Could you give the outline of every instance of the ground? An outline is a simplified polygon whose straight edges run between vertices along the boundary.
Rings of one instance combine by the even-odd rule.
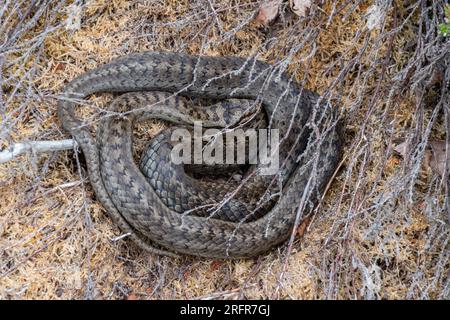
[[[71,150],[46,154],[27,154],[0,165],[0,299],[180,299],[184,298],[373,299],[448,299],[450,287],[449,268],[448,181],[422,165],[422,159],[428,139],[448,140],[448,104],[440,97],[446,93],[438,84],[423,91],[422,78],[429,78],[429,61],[442,53],[418,49],[417,41],[435,46],[445,40],[429,27],[440,22],[443,3],[436,1],[428,12],[418,2],[388,1],[377,6],[371,1],[315,1],[305,18],[292,13],[287,2],[283,2],[277,19],[264,27],[255,20],[261,1],[113,1],[93,0],[89,1],[39,1],[34,5],[4,5],[2,34],[6,35],[0,58],[2,91],[0,150],[16,142],[69,138],[61,129],[55,112],[58,94],[63,86],[77,75],[127,53],[148,50],[157,50],[217,56],[230,55],[243,57],[256,54],[266,62],[286,61],[287,71],[306,87],[330,98],[346,120],[344,160],[314,216],[300,223],[291,254],[286,257],[286,246],[282,246],[254,260],[218,261],[191,257],[167,258],[145,253],[125,238],[116,240],[121,234],[96,199],[87,179],[83,158]],[[99,96],[92,99],[90,107],[79,112],[84,116],[95,116],[108,97]],[[153,122],[139,128],[138,136],[155,134],[164,124]],[[409,152],[402,157],[393,151],[398,140],[411,142]]]

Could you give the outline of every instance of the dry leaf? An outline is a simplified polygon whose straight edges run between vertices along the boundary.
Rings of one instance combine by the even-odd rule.
[[[307,14],[307,10],[310,8],[311,4],[311,0],[290,0],[289,2],[291,10],[298,16],[301,17],[305,17]]]
[[[151,287],[147,287],[145,290],[145,291],[150,297],[153,293],[153,289],[155,288]]]
[[[138,300],[137,295],[133,292],[127,296],[126,299],[127,300]]]
[[[65,69],[65,64],[61,63],[57,63],[55,67],[54,68],[55,71],[64,71]]]
[[[407,149],[407,144],[405,141],[394,146],[393,150],[399,154],[403,157],[405,157]]]
[[[268,25],[271,22],[277,17],[281,0],[273,0],[271,1],[267,1],[262,4],[259,9],[258,14],[255,19],[255,21],[259,23],[264,25]]]
[[[189,269],[187,270],[183,273],[184,280],[190,279],[189,278],[191,274],[191,271]]]
[[[435,174],[442,176],[444,175],[445,168],[445,164],[447,161],[447,172],[449,172],[450,166],[450,147],[447,147],[448,152],[446,155],[446,145],[445,141],[441,140],[429,140],[428,146],[425,151],[424,158],[424,166],[431,169]],[[405,157],[407,150],[407,144],[405,141],[394,146],[393,150],[399,154],[403,157]]]
[[[210,267],[210,271],[217,271],[222,266],[222,262],[217,260],[215,260],[211,263]]]
[[[425,154],[425,165],[429,167],[435,173],[443,177],[445,171],[445,167],[447,167],[447,172],[449,172],[450,166],[450,149],[448,145],[446,149],[446,142],[442,140],[430,140],[428,148]],[[447,148],[447,154],[445,153]]]
[[[300,224],[297,229],[297,234],[300,238],[301,237],[304,235],[311,220],[311,218],[307,217],[309,218],[305,218]]]

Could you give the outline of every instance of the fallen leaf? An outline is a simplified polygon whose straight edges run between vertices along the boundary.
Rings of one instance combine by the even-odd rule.
[[[302,237],[305,233],[308,226],[310,222],[311,218],[305,218],[300,224],[297,229],[297,235],[300,237]]]
[[[262,4],[259,9],[258,14],[255,19],[255,21],[261,24],[266,25],[270,24],[277,16],[278,15],[279,7],[281,3],[281,0],[273,0],[271,1],[267,1]]]
[[[448,145],[446,149],[446,142],[442,140],[430,140],[428,147],[425,154],[425,162],[424,160],[425,165],[429,167],[432,171],[438,175],[443,176],[445,171],[445,167],[447,167],[447,173],[449,172],[450,166],[450,149]]]
[[[137,297],[135,293],[133,293],[129,294],[126,298],[126,300],[137,300]]]
[[[403,157],[405,157],[407,149],[407,144],[405,141],[394,146],[393,150],[399,154]]]
[[[210,267],[210,271],[216,271],[221,267],[222,263],[220,261],[216,260],[212,262],[211,261]]]
[[[65,64],[62,63],[58,63],[54,68],[55,71],[64,71],[65,69]]]
[[[447,166],[447,173],[450,169],[450,147],[447,145],[447,155],[446,152],[446,145],[445,141],[441,140],[429,140],[427,148],[424,155],[424,161],[423,163],[425,167],[431,169],[436,175],[444,176],[445,166]],[[393,150],[399,154],[403,157],[406,155],[408,147],[406,142],[402,142],[394,146]]]
[[[307,14],[307,10],[310,8],[311,4],[311,0],[290,0],[289,2],[291,10],[298,16],[301,17],[305,17]]]
[[[147,287],[145,290],[145,291],[148,295],[152,295],[153,293],[153,287]]]

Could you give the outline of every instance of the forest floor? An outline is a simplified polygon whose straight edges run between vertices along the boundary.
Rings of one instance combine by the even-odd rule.
[[[449,232],[446,181],[422,164],[428,139],[449,140],[445,123],[446,107],[439,99],[440,89],[436,87],[419,99],[414,74],[408,83],[406,73],[424,61],[417,54],[416,38],[420,35],[421,7],[413,2],[407,7],[395,1],[387,1],[384,8],[375,7],[371,1],[321,1],[320,8],[313,5],[304,18],[293,14],[287,2],[283,2],[276,20],[264,27],[254,20],[260,4],[256,1],[157,1],[91,0],[82,5],[77,1],[42,1],[22,18],[17,12],[26,12],[26,2],[6,8],[4,29],[11,47],[1,55],[2,106],[0,150],[20,141],[68,139],[56,116],[57,95],[68,81],[88,70],[127,53],[153,50],[217,56],[230,55],[245,57],[259,53],[259,59],[272,63],[286,58],[288,72],[307,88],[340,101],[336,106],[346,119],[345,154],[341,168],[315,214],[301,224],[290,255],[286,257],[286,246],[281,246],[256,259],[231,261],[210,260],[190,257],[168,258],[142,252],[126,238],[115,240],[121,234],[96,199],[87,179],[83,158],[72,151],[62,151],[49,154],[27,154],[0,165],[0,298],[7,299],[159,299],[210,298],[377,299],[429,298],[448,299],[450,289]],[[137,137],[155,134],[165,124],[153,121],[138,127]],[[98,96],[82,112],[84,116],[94,115],[108,97]],[[399,141],[407,141],[411,147],[402,156],[393,151]],[[27,30],[22,34],[15,27],[21,23]]]

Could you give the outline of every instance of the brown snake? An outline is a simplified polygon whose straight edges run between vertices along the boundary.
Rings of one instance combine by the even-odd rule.
[[[175,252],[213,258],[235,258],[255,256],[286,240],[301,217],[312,212],[314,206],[336,168],[341,156],[342,142],[341,123],[336,121],[334,109],[325,103],[318,103],[318,95],[300,87],[286,74],[277,68],[252,58],[245,59],[236,57],[200,57],[170,53],[146,52],[126,56],[88,72],[71,81],[64,89],[63,96],[58,106],[58,115],[64,128],[76,139],[84,154],[91,184],[97,196],[116,224],[144,249],[161,254],[171,255]],[[204,217],[181,215],[167,207],[132,160],[130,136],[134,119],[137,113],[133,112],[121,121],[113,121],[106,137],[110,141],[100,141],[100,149],[88,130],[75,115],[76,100],[97,92],[134,92],[139,91],[162,91],[189,97],[202,97],[214,99],[248,99],[260,101],[269,120],[269,127],[279,129],[282,164],[278,178],[283,184],[280,198],[270,211],[254,221],[239,223]]]

